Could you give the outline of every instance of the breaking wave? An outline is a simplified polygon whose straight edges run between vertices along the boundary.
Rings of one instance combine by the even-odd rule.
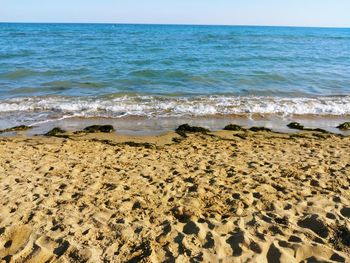
[[[272,114],[289,116],[292,115],[331,115],[335,116],[346,115],[350,115],[350,96],[333,97],[292,98],[270,97],[262,97],[254,96],[250,97],[224,96],[192,97],[191,98],[181,97],[149,96],[122,96],[120,97],[107,97],[103,98],[99,97],[30,97],[9,99],[0,101],[0,115],[12,113],[22,114],[26,113],[37,114],[46,113],[47,116],[51,114],[58,116],[93,117],[107,117],[114,118],[126,116],[164,117],[200,116],[223,115],[230,115],[234,114],[243,115],[255,114],[268,115]]]

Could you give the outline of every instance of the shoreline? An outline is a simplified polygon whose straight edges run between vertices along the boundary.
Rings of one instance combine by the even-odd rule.
[[[99,117],[89,118],[84,118],[76,117],[37,123],[32,125],[28,125],[29,128],[20,133],[27,136],[33,136],[42,135],[54,128],[57,127],[69,132],[73,132],[81,130],[88,126],[95,125],[111,125],[116,129],[116,133],[123,136],[157,136],[171,132],[181,125],[187,123],[193,126],[198,126],[206,128],[213,132],[223,130],[225,126],[232,124],[239,125],[246,129],[253,127],[265,127],[275,132],[286,133],[297,133],[301,131],[287,127],[289,123],[296,122],[307,128],[314,129],[322,129],[330,133],[339,134],[346,136],[350,136],[350,130],[342,130],[337,128],[338,125],[349,121],[349,117],[330,116],[326,118],[322,116],[304,116],[289,118],[272,117],[268,118],[260,116],[255,116],[251,118],[235,115],[235,116],[199,117],[191,117],[147,118],[138,117],[126,118],[103,118]],[[2,125],[3,130],[17,126],[8,124],[6,126]],[[9,135],[13,136],[17,133],[13,133],[0,134],[0,136]]]
[[[349,109],[350,97],[296,98],[247,96],[227,97],[193,97],[188,98],[176,97],[162,97],[136,96],[127,97],[122,96],[115,98],[107,99],[90,97],[72,98],[59,97],[45,98],[35,97],[6,99],[0,101],[0,129],[18,125],[37,125],[45,128],[54,125],[65,125],[67,129],[81,126],[92,121],[103,122],[109,121],[114,126],[123,128],[127,131],[133,130],[132,124],[140,130],[152,130],[153,125],[159,130],[166,131],[184,123],[194,122],[192,125],[205,126],[211,129],[219,129],[223,127],[229,122],[237,122],[241,125],[248,126],[267,126],[274,129],[283,130],[288,123],[294,121],[300,122],[307,126],[315,126],[332,129],[337,126],[337,122],[344,122],[350,120]]]

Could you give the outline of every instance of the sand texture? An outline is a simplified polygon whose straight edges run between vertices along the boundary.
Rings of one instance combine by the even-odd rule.
[[[164,137],[138,139],[151,142],[147,144],[122,143],[112,136],[106,138],[93,135],[68,138],[18,137],[0,137],[0,261],[5,262],[350,262],[350,138],[328,134],[308,133],[293,135],[264,132],[218,132],[211,134],[190,134],[186,139],[171,133]]]

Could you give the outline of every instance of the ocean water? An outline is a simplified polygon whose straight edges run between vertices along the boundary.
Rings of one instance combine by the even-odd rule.
[[[292,119],[296,116],[317,116],[345,118],[350,117],[350,29],[271,27],[219,26],[137,25],[102,24],[11,24],[1,23],[0,28],[0,127],[22,124],[37,124],[71,118],[141,118],[148,119],[205,117],[210,118],[239,116],[249,118],[266,118],[275,117]]]

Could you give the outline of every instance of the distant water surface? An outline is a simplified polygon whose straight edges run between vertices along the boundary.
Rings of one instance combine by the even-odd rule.
[[[0,25],[0,126],[19,124],[31,124],[74,117],[92,117],[125,118],[133,116],[148,118],[245,115],[249,117],[255,114],[288,117],[299,115],[350,116],[350,29],[267,27],[197,26],[86,24],[4,24]]]

